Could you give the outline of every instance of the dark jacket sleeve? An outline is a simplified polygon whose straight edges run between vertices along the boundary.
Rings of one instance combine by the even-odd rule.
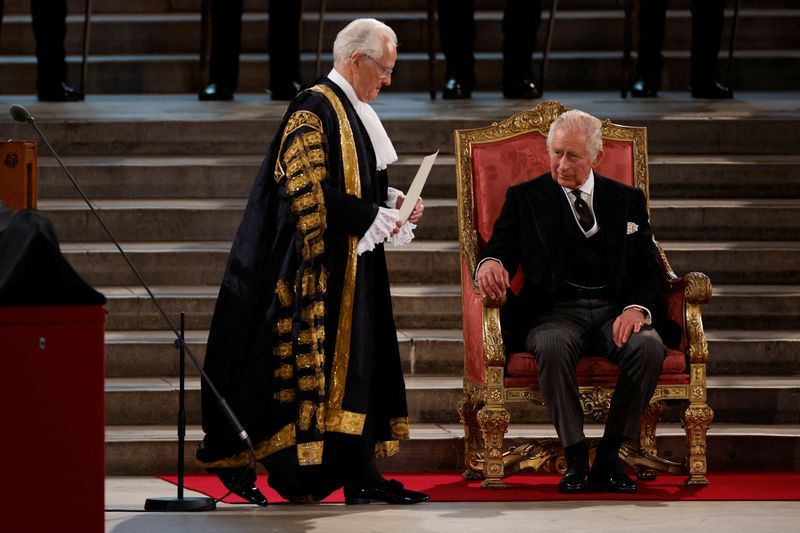
[[[663,280],[658,262],[656,249],[646,207],[645,197],[642,191],[636,189],[632,194],[631,208],[629,220],[638,225],[637,230],[626,236],[627,242],[626,255],[628,259],[627,289],[623,294],[622,306],[633,305],[643,305],[653,311],[658,304],[659,294],[663,287]]]
[[[521,231],[518,213],[518,195],[514,193],[516,189],[512,186],[506,193],[506,199],[500,214],[494,225],[492,235],[486,248],[480,256],[478,261],[488,258],[499,259],[511,277],[515,274],[521,261],[521,252],[522,248],[520,240]]]

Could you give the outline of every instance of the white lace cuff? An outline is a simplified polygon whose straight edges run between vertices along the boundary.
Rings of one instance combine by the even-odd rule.
[[[398,197],[405,197],[403,193],[399,190],[391,187],[388,187],[387,199],[386,203],[387,207],[392,209],[396,209],[396,205]]]
[[[417,226],[409,222],[403,226],[398,234],[392,236],[392,232],[396,226],[396,222],[400,217],[399,210],[381,207],[379,207],[379,212],[375,219],[365,234],[358,243],[357,248],[357,254],[360,255],[364,252],[373,250],[377,245],[387,241],[391,242],[395,246],[399,246],[410,243],[414,237],[413,230]]]

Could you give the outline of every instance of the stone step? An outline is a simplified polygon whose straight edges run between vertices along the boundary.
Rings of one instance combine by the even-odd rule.
[[[37,102],[28,97],[15,97],[16,102],[25,105],[61,156],[123,156],[129,158],[158,155],[214,157],[245,154],[264,155],[287,104],[269,101],[266,96],[245,95],[232,102],[198,102],[194,95],[179,95],[138,95],[135,100],[124,96],[93,96],[79,106],[57,106]],[[649,155],[702,155],[706,156],[781,155],[800,153],[799,118],[785,111],[795,108],[796,93],[738,93],[735,100],[714,102],[713,106],[680,93],[664,93],[655,101],[622,100],[617,92],[566,93],[554,91],[547,96],[604,118],[611,116],[616,123],[648,127]],[[453,153],[453,130],[486,126],[530,107],[537,102],[505,100],[498,94],[479,94],[467,101],[431,101],[425,93],[399,93],[390,91],[376,100],[374,106],[384,123],[398,153],[409,155],[427,154],[439,149],[442,155]],[[35,138],[35,132],[27,125],[13,122],[7,114],[0,114],[0,122],[6,138]]]
[[[92,55],[157,53],[198,53],[200,42],[200,15],[199,11],[190,13],[174,13],[98,14],[92,17],[90,49]],[[623,45],[624,11],[615,6],[611,9],[560,10],[556,18],[556,30],[553,35],[552,50],[621,50]],[[739,23],[742,32],[737,33],[737,50],[776,50],[789,47],[797,41],[794,29],[800,20],[800,9],[741,9]],[[331,11],[326,15],[323,39],[324,50],[329,51],[338,32],[355,17],[370,16],[385,22],[395,30],[402,50],[426,52],[428,47],[427,12],[421,9],[393,11],[383,8],[378,12]],[[30,15],[10,15],[4,18],[3,54],[31,54],[36,43],[30,28]],[[482,29],[476,33],[475,51],[498,51],[502,49],[502,10],[476,11],[476,25]],[[242,51],[246,53],[267,51],[265,36],[269,18],[264,5],[259,11],[245,13],[242,23]],[[670,30],[665,37],[664,50],[689,50],[691,43],[691,16],[688,10],[668,10],[667,23]],[[300,32],[301,51],[315,52],[317,47],[319,11],[305,11]],[[78,13],[68,16],[66,47],[68,54],[79,54],[82,46],[83,16]],[[721,42],[729,43],[732,15],[729,11]],[[549,16],[549,9],[543,15],[539,41],[543,43]]]
[[[90,198],[122,199],[177,198],[246,198],[263,158],[258,155],[200,156],[163,156],[75,156],[63,158],[65,164]],[[740,155],[722,156],[656,155],[649,158],[650,194],[653,200],[715,198],[800,198],[800,157],[793,155],[778,156]],[[39,158],[39,197],[43,199],[79,198],[78,194],[54,159],[46,156]],[[456,198],[455,161],[452,155],[439,155],[426,182],[424,193],[425,198]],[[400,159],[389,168],[391,185],[402,190],[407,190],[421,162],[422,156],[400,154]]]
[[[796,449],[800,440],[800,428],[796,425],[752,425],[712,423],[707,436],[708,472],[792,470],[796,468]],[[105,451],[106,475],[148,475],[177,472],[177,431],[175,425],[152,425],[146,426],[127,425],[123,426],[106,426]],[[464,427],[456,423],[443,424],[413,423],[410,428],[411,440],[401,442],[399,455],[379,460],[380,470],[390,472],[413,471],[451,471],[464,469]],[[685,452],[685,433],[679,424],[661,423],[657,430],[658,449],[662,457],[681,462]],[[549,423],[536,424],[516,423],[512,422],[504,438],[504,449],[520,445],[532,438],[556,438],[555,431]],[[187,426],[184,448],[184,466],[186,473],[201,472],[194,458],[197,446],[204,436],[199,425]],[[586,423],[585,432],[588,438],[600,438],[603,430],[601,425]]]
[[[705,332],[709,347],[708,374],[713,375],[745,376],[750,375],[800,375],[800,332],[793,330],[717,330],[706,328]],[[106,334],[106,377],[158,377],[179,375],[179,353],[174,345],[174,333],[167,331],[118,331],[108,330]],[[463,335],[460,328],[432,330],[400,328],[397,333],[404,372],[409,375],[446,374],[456,375],[463,370]],[[203,362],[207,331],[203,330],[186,331],[186,340],[199,362]],[[186,364],[186,375],[197,376],[199,373],[187,355]]]
[[[197,12],[200,7],[195,0],[139,0],[135,2],[115,0],[94,0],[92,4],[93,12],[98,14],[121,13],[174,13]],[[427,0],[328,0],[326,4],[327,12],[351,11],[400,10],[409,9],[424,10],[428,4]],[[559,4],[560,10],[587,9],[622,9],[618,0],[562,0]],[[30,5],[29,0],[6,0],[6,14],[30,13]],[[757,4],[764,8],[788,8],[797,6],[793,0],[762,0]],[[264,10],[264,0],[243,0],[244,12]],[[304,0],[303,5],[304,12],[311,13],[319,12],[321,0]],[[84,8],[84,0],[68,0],[68,13],[82,13]],[[474,4],[477,10],[497,9],[496,0],[476,0]],[[669,3],[671,9],[689,9],[690,0],[675,0]]]
[[[660,200],[654,199],[650,205],[652,227],[657,238],[671,241],[690,240],[780,240],[800,235],[800,199],[680,199]],[[126,241],[165,241],[222,240],[233,239],[246,205],[246,199],[133,199],[117,200],[95,199],[92,203],[117,238]],[[52,221],[61,242],[102,240],[107,235],[83,200],[40,200],[38,207]],[[425,218],[414,231],[416,238],[424,240],[458,239],[457,203],[455,199],[426,198],[425,203]]]
[[[198,80],[198,54],[145,54],[90,56],[88,61],[86,87],[87,94],[196,94],[200,87]],[[618,89],[622,81],[621,51],[592,51],[574,52],[554,51],[550,54],[547,83],[548,90],[590,91],[595,90],[613,91]],[[800,52],[796,50],[745,50],[737,53],[736,68],[732,70],[730,86],[742,91],[800,90]],[[427,53],[401,51],[398,55],[398,71],[392,78],[393,92],[427,91],[430,87]],[[33,94],[35,87],[35,58],[31,56],[7,56],[0,59],[0,84],[8,94]],[[268,55],[261,53],[240,54],[239,92],[263,93],[268,85]],[[689,55],[688,51],[665,51],[664,81],[661,90],[685,91],[689,83]],[[476,52],[476,70],[480,75],[475,86],[478,91],[501,91],[502,55],[498,52]],[[301,57],[301,77],[305,80],[316,79],[316,54],[304,53]],[[79,55],[69,55],[67,60],[70,83],[77,86],[81,60]],[[442,80],[444,73],[444,60],[436,61],[434,80]],[[327,72],[332,66],[332,55],[323,53],[322,72]],[[533,70],[538,73],[541,51],[533,54]]]
[[[794,328],[800,321],[800,290],[797,286],[745,285],[733,286],[715,285],[712,300],[702,308],[704,326],[717,329],[738,327],[770,330]],[[395,284],[391,288],[395,320],[399,328],[458,328],[462,326],[461,289],[459,285],[413,285]],[[161,329],[167,327],[158,311],[142,287],[97,287],[108,299],[106,306],[108,313],[106,324],[108,330],[128,331]],[[218,292],[218,286],[154,286],[151,290],[175,324],[181,311],[186,313],[187,329],[205,329],[209,328]]]
[[[763,424],[800,424],[800,412],[795,408],[800,398],[800,376],[708,376],[708,403],[714,410],[714,420],[720,423]],[[107,425],[164,425],[174,422],[178,406],[179,383],[177,378],[107,378],[105,386],[105,420]],[[458,423],[457,403],[463,398],[463,377],[454,376],[406,376],[406,386],[410,423]],[[186,424],[200,424],[200,383],[198,377],[186,377]],[[526,404],[515,404],[509,407],[513,419],[533,423],[543,423],[549,421],[545,407]],[[678,407],[666,407],[664,421],[678,422]]]
[[[106,376],[111,378],[118,377],[155,377],[179,375],[179,353],[174,344],[175,336],[171,331],[148,330],[132,331],[122,331],[106,330]],[[409,375],[439,373],[457,373],[463,366],[463,341],[460,329],[418,329],[400,328],[397,332],[403,370]],[[187,344],[199,363],[203,363],[208,330],[190,330],[185,333]],[[187,354],[185,370],[187,375],[198,376],[199,372]]]
[[[679,274],[695,271],[705,272],[715,284],[729,285],[734,284],[776,285],[800,283],[800,243],[787,241],[764,242],[750,241],[735,241],[713,242],[688,241],[662,243],[674,271]],[[231,245],[228,241],[200,241],[196,242],[164,242],[156,243],[124,242],[120,244],[148,283],[154,285],[219,286]],[[460,262],[458,241],[416,241],[404,247],[396,248],[390,246],[386,249],[390,278],[393,283],[437,283],[460,284]],[[61,247],[63,253],[84,279],[96,286],[128,285],[138,286],[137,280],[128,270],[123,259],[112,243],[101,242],[91,243],[64,243]]]
[[[125,156],[110,156],[64,157],[64,163],[90,198],[123,199],[193,199],[207,198],[224,199],[247,198],[254,179],[262,162],[263,155],[195,156],[180,157],[166,155],[162,156],[142,156],[133,158]],[[80,197],[53,157],[40,157],[39,162],[39,197],[46,200]],[[439,155],[427,179],[424,191],[424,198],[456,198],[454,159],[453,155]],[[404,191],[408,189],[422,160],[422,156],[401,154],[398,160],[391,166],[390,177],[391,185]]]

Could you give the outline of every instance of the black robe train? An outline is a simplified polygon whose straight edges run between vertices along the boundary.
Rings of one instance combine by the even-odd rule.
[[[232,248],[212,321],[205,359],[205,371],[230,405],[255,444],[256,456],[270,471],[270,485],[277,474],[293,486],[290,492],[310,494],[317,500],[347,482],[363,455],[391,455],[399,451],[399,440],[408,438],[407,406],[383,246],[357,256],[355,247],[388,197],[386,171],[378,172],[370,138],[344,92],[328,79],[299,95],[291,102],[253,186],[247,207]],[[204,468],[246,466],[252,456],[221,411],[207,384],[202,384],[202,416],[205,435],[196,456]]]

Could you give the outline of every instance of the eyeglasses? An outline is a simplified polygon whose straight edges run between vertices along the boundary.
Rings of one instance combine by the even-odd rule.
[[[365,54],[365,58],[366,57],[381,69],[383,78],[384,77],[389,77],[393,74],[394,68],[389,68],[383,65],[376,60],[370,56]]]

